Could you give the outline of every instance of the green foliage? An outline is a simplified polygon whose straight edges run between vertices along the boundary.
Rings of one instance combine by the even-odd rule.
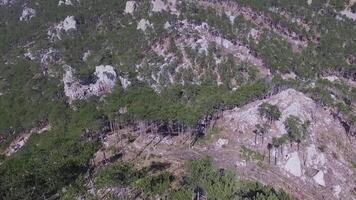
[[[237,188],[237,184],[236,179],[233,173],[229,171],[223,174],[218,170],[213,168],[212,162],[210,158],[206,158],[198,161],[191,161],[187,163],[186,173],[187,181],[190,186],[191,190],[195,189],[196,187],[200,187],[204,190],[204,195],[210,199],[232,199]]]
[[[356,13],[356,3],[353,3],[352,7],[351,5],[351,11],[354,13]]]
[[[174,178],[169,172],[163,172],[156,175],[154,175],[146,176],[138,180],[135,184],[136,187],[142,188],[145,193],[151,195],[155,195],[159,194],[161,195],[165,193],[169,190],[171,182],[175,179]]]
[[[287,134],[285,134],[279,137],[273,137],[272,140],[272,144],[273,146],[278,148],[280,146],[284,144],[289,140],[289,135]]]
[[[277,190],[269,186],[261,185],[263,184],[253,181],[247,180],[243,180],[239,182],[239,190],[237,193],[239,197],[236,199],[247,200],[292,200],[295,199],[291,197],[286,193],[282,190]]]
[[[200,194],[209,199],[232,199],[251,200],[264,199],[289,200],[293,199],[284,192],[276,190],[268,186],[265,186],[255,181],[243,180],[237,180],[233,172],[229,170],[217,169],[213,166],[211,158],[207,157],[202,159],[194,161],[189,161],[186,163],[185,178],[185,183],[181,189],[174,191],[170,194],[171,199],[175,199],[180,200],[192,198],[194,195],[194,191],[200,188]]]
[[[264,156],[258,152],[251,149],[245,146],[241,146],[240,152],[241,156],[245,158],[246,160],[253,161],[262,161],[264,160]]]
[[[219,129],[221,128],[213,127],[209,127],[208,129],[207,127],[205,134],[204,132],[204,137],[200,138],[199,142],[203,144],[205,144],[212,140],[215,137],[219,134],[221,130]]]
[[[122,187],[130,185],[136,178],[135,170],[132,165],[119,161],[118,161],[104,168],[98,172],[97,177],[95,181],[96,185],[100,188],[111,186],[112,187],[118,186],[122,186]]]
[[[158,94],[151,88],[144,84],[135,85],[131,87],[123,93],[116,91],[106,97],[105,103],[102,109],[110,116],[114,116],[118,109],[123,106],[127,106],[128,110],[128,114],[115,117],[120,117],[124,120],[132,120],[141,119],[153,121],[158,120],[177,120],[190,125],[196,124],[199,118],[204,115],[214,111],[214,106],[220,103],[224,103],[228,105],[242,105],[252,100],[257,98],[263,94],[268,90],[268,84],[262,80],[254,83],[243,85],[235,91],[232,92],[223,87],[219,87],[215,85],[206,84],[198,85],[187,85],[184,87],[177,85],[168,87]]]
[[[154,172],[147,167],[139,170],[135,169],[133,165],[122,161],[118,161],[107,165],[99,171],[95,176],[95,183],[98,188],[115,187],[121,187],[123,188],[128,187],[132,187],[142,189],[146,195],[154,196],[157,195],[162,195],[168,192],[175,177],[166,171],[160,171],[157,173],[151,173]]]
[[[343,0],[330,0],[329,3],[332,7],[339,11],[343,9],[345,5],[345,1]]]
[[[259,114],[261,117],[265,117],[268,121],[272,122],[273,121],[279,120],[280,116],[281,118],[281,113],[279,109],[276,105],[273,105],[265,102],[261,104],[258,109],[259,113]]]
[[[308,133],[308,130],[310,122],[308,121],[307,121],[303,123],[301,121],[298,117],[294,116],[289,116],[284,123],[285,126],[288,134],[289,139],[292,141],[294,141],[298,142],[306,138]]]

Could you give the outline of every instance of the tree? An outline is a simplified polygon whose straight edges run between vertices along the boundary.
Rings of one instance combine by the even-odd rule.
[[[303,123],[302,122],[298,117],[294,116],[289,116],[291,117],[288,117],[284,124],[287,131],[288,136],[291,144],[291,147],[293,142],[297,142],[298,146],[298,151],[299,149],[299,145],[303,139],[305,139],[307,135],[310,123],[311,122],[307,121]]]
[[[256,146],[257,139],[257,136],[259,132],[258,131],[256,128],[254,131],[253,129],[253,131],[255,135],[255,140],[254,141]]]
[[[263,117],[267,119],[269,123],[272,123],[274,121],[279,120],[280,116],[281,118],[281,113],[279,109],[276,105],[274,105],[264,102],[259,106],[258,110],[260,117]]]
[[[351,7],[351,11],[354,13],[356,13],[356,3],[354,3]]]
[[[267,146],[267,148],[269,152],[269,158],[268,156],[269,160],[269,165],[270,163],[270,152],[273,147],[274,146],[270,143],[268,143]]]
[[[258,123],[255,127],[257,128],[254,130],[255,136],[255,143],[256,145],[257,134],[260,134],[262,137],[262,145],[264,142],[264,137],[266,133],[267,133],[270,128],[270,125],[266,123],[265,123],[261,125],[259,124]]]
[[[277,155],[276,151],[278,150],[279,145],[280,147],[280,140],[279,142],[278,138],[274,137],[272,139],[272,144],[274,148],[277,149],[277,150],[275,150],[275,165],[277,164]]]

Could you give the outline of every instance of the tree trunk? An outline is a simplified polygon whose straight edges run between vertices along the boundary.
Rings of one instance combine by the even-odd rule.
[[[255,145],[256,147],[257,139],[257,133],[255,133]]]
[[[106,163],[106,159],[107,160],[105,151],[103,151],[104,163]]]
[[[270,163],[270,151],[272,150],[268,149],[269,153],[269,158],[268,156],[269,160],[269,165]]]
[[[277,154],[275,149],[275,166],[277,163]],[[277,150],[278,152],[278,149]]]
[[[281,145],[281,154],[283,157],[283,145]]]

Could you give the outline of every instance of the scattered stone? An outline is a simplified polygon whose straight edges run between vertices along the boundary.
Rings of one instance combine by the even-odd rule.
[[[90,50],[86,50],[88,51],[84,52],[82,59],[85,63],[86,62],[88,58],[91,54]]]
[[[128,108],[126,107],[120,107],[119,110],[119,114],[124,114],[128,112]]]
[[[332,82],[338,81],[340,79],[336,76],[325,76],[327,77],[323,77],[321,78],[329,81]]]
[[[131,85],[131,81],[129,79],[127,75],[123,76],[119,76],[119,79],[121,83],[122,88],[126,89],[127,87]]]
[[[67,16],[63,21],[53,27],[52,27],[48,30],[47,35],[48,35],[50,40],[53,41],[57,39],[61,40],[61,35],[63,31],[67,32],[70,30],[75,30],[76,28],[76,21],[74,17],[75,16]]]
[[[61,0],[58,2],[58,6],[65,5],[69,6],[74,4],[72,2],[71,0]]]
[[[137,30],[141,30],[145,32],[145,31],[148,27],[152,27],[152,25],[149,21],[145,19],[141,19],[137,26]]]
[[[350,10],[344,10],[340,12],[340,14],[350,19],[355,20],[356,20],[356,13],[354,13]]]
[[[0,0],[0,6],[2,6],[12,4],[16,2],[16,0]]]
[[[171,26],[171,24],[167,21],[164,25],[164,29],[166,29],[166,30],[170,28]]]
[[[168,11],[172,14],[180,15],[177,9],[176,0],[166,0],[166,4],[164,0],[153,0],[151,1],[152,7],[152,12],[157,12]]]
[[[152,11],[155,12],[160,12],[166,10],[167,8],[165,4],[162,0],[156,0],[152,1],[153,6]]]
[[[128,1],[126,2],[125,11],[123,11],[127,14],[133,14],[134,11],[136,7],[136,2],[134,1]]]
[[[340,185],[337,185],[333,187],[334,195],[334,197],[335,195],[338,199],[342,190]]]
[[[312,146],[307,147],[307,156],[306,165],[309,167],[319,167],[317,166],[323,167],[326,163],[326,158],[324,154],[322,153],[318,153],[314,144],[310,145]]]
[[[31,60],[35,60],[35,56],[28,50],[24,55],[24,57],[30,59]]]
[[[22,14],[20,18],[20,21],[28,21],[32,18],[36,16],[36,11],[33,9],[28,7],[24,7],[23,12],[22,10]]]
[[[227,139],[223,139],[219,138],[217,142],[216,141],[215,146],[218,150],[219,149],[227,145],[229,141]]]

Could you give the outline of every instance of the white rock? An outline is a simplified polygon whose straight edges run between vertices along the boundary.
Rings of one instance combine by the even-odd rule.
[[[69,98],[69,104],[73,101],[87,98],[91,96],[98,96],[103,93],[111,91],[115,85],[116,79],[116,73],[113,67],[109,65],[103,65],[97,66],[94,75],[98,78],[95,83],[92,83],[88,85],[81,85],[80,83],[74,76],[75,71],[70,66],[66,65],[63,67],[65,71],[63,78],[65,95]]]
[[[230,140],[224,139],[219,138],[217,142],[215,143],[215,147],[219,149],[227,145],[229,141]]]
[[[85,63],[86,62],[88,58],[91,54],[90,50],[89,50],[85,52],[84,53],[82,59]]]
[[[312,0],[307,0],[307,4],[310,5],[312,4]]]
[[[249,32],[248,36],[256,40],[259,38],[259,34],[261,34],[258,32],[260,31],[254,28],[252,28]]]
[[[171,24],[167,21],[164,25],[164,29],[169,29],[171,26]]]
[[[337,185],[333,187],[334,194],[338,199],[342,190],[340,185]]]
[[[135,10],[136,2],[134,1],[128,1],[126,2],[125,11],[123,11],[127,14],[133,14],[134,10]]]
[[[50,40],[53,41],[56,39],[61,39],[61,32],[64,31],[66,32],[70,30],[76,29],[76,21],[74,18],[74,16],[67,16],[65,19],[53,27],[48,30],[47,35],[48,35]]]
[[[140,30],[145,31],[147,28],[152,26],[150,22],[149,21],[145,19],[141,19],[137,26],[137,29]]]
[[[0,0],[0,6],[11,4],[15,3],[15,0]]]
[[[119,79],[121,83],[121,86],[125,89],[129,86],[131,85],[131,80],[130,82],[127,76],[119,76]]]
[[[20,21],[27,21],[36,16],[36,11],[34,9],[26,7],[23,8],[25,9],[23,9],[21,17],[20,16]]]
[[[323,167],[326,163],[326,158],[324,154],[322,153],[318,153],[314,144],[313,144],[308,147],[307,148],[307,156],[306,165],[309,167]]]
[[[300,177],[302,175],[301,164],[299,157],[297,152],[294,152],[288,155],[290,156],[289,159],[288,158],[287,162],[284,167],[285,170],[290,173],[294,175],[295,176]]]
[[[167,10],[167,7],[165,3],[161,0],[155,0],[153,1],[152,2],[153,7],[152,10],[154,12],[160,12],[164,10]]]
[[[119,109],[119,113],[122,114],[124,114],[128,112],[128,111],[127,107],[120,107]]]
[[[61,0],[58,2],[58,6],[65,5],[69,5],[67,6],[72,5],[73,5],[72,1],[70,0]]]
[[[236,15],[234,15],[229,11],[227,11],[226,14],[229,18],[230,22],[233,24],[236,18]]]
[[[313,178],[316,183],[320,185],[325,187],[325,184],[324,175],[323,171],[320,170]]]
[[[199,53],[201,54],[205,53],[206,56],[208,53],[208,48],[209,44],[208,40],[203,37],[203,38],[197,40],[196,43],[193,43],[193,47],[196,48],[196,46],[198,43],[200,48],[198,50]]]
[[[321,78],[329,81],[332,82],[338,81],[340,79],[336,76],[325,76],[327,77],[323,77]]]
[[[61,26],[63,30],[67,31],[72,29],[76,29],[76,22],[74,18],[74,16],[68,16],[68,18],[67,16],[63,22],[62,22]]]
[[[31,52],[29,51],[25,53],[24,56],[26,58],[30,59],[31,60],[35,60],[35,58]]]
[[[152,12],[157,12],[168,11],[172,14],[178,15],[180,14],[177,9],[177,4],[176,0],[153,0],[151,1],[152,7]]]
[[[340,14],[345,16],[350,19],[355,20],[356,20],[356,13],[351,12],[350,10],[344,10],[340,12]]]

